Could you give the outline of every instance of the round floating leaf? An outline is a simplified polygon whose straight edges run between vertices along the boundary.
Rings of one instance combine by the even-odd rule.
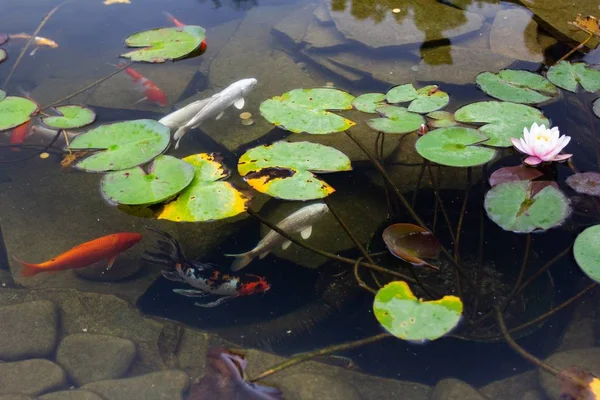
[[[290,200],[306,200],[322,198],[334,192],[333,188],[312,174],[352,170],[351,163],[347,156],[335,148],[308,142],[285,142],[281,141],[265,146],[261,146],[251,149],[241,156],[238,162],[238,171],[250,186],[259,191],[274,197]]]
[[[596,116],[600,118],[600,97],[593,102],[593,111]]]
[[[85,150],[94,149],[98,151],[78,163],[75,168],[91,172],[116,171],[131,168],[145,163],[153,159],[164,151],[168,147],[170,140],[170,129],[156,121],[147,119],[129,121],[113,123],[100,126],[78,136],[72,140],[69,149],[74,150]]]
[[[0,131],[10,129],[18,126],[28,121],[31,117],[33,115],[38,112],[38,105],[32,101],[21,97],[7,96],[0,103]]]
[[[360,111],[368,113],[376,113],[377,107],[381,106],[381,103],[385,102],[386,95],[381,93],[366,93],[355,98],[352,103],[353,107]]]
[[[467,123],[486,123],[479,129],[491,139],[483,143],[488,146],[499,147],[512,147],[511,138],[517,138],[522,137],[524,128],[529,129],[534,122],[549,127],[550,123],[540,110],[526,105],[507,102],[488,101],[473,103],[462,107],[455,112],[455,119],[460,122]]]
[[[9,38],[8,34],[0,34],[0,45],[4,44]]]
[[[450,112],[442,111],[435,111],[427,114],[427,118],[428,117],[432,119],[427,124],[433,128],[440,128],[454,126],[458,124],[454,118],[454,114]]]
[[[417,91],[418,97],[412,101],[408,108],[409,111],[423,114],[438,110],[446,106],[449,102],[449,97],[447,93],[440,90],[437,85],[430,85],[422,88]]]
[[[574,247],[573,249],[576,262],[588,277],[597,282],[600,282],[600,225],[595,225],[586,229],[581,233],[579,234],[574,243]]]
[[[556,187],[545,182],[546,186],[539,190],[539,184],[544,184],[544,182],[514,181],[499,184],[486,193],[484,206],[489,217],[497,224],[505,230],[516,232],[531,232],[535,230],[546,230],[561,224],[569,215],[571,211],[568,198]]]
[[[522,180],[531,181],[539,177],[544,176],[542,172],[536,168],[530,167],[523,165],[519,165],[517,166],[500,168],[493,173],[492,174],[489,179],[490,186],[495,186],[502,183],[514,181],[520,181]]]
[[[247,209],[250,198],[229,183],[220,180],[229,177],[229,171],[225,169],[219,158],[213,154],[196,154],[182,159],[187,163],[192,166],[195,172],[194,177],[190,185],[185,188],[175,200],[167,204],[159,214],[157,218],[180,222],[194,222],[216,220],[227,218],[240,214]]]
[[[441,300],[431,301],[423,301],[415,297],[406,282],[397,281],[390,283],[379,289],[375,297],[373,305],[374,313],[379,323],[391,334],[401,339],[415,341],[435,340],[450,332],[459,322],[463,308],[461,300],[455,296],[444,296]]]
[[[94,111],[84,106],[78,105],[70,105],[64,106],[55,107],[55,110],[62,116],[55,116],[42,118],[42,123],[50,128],[57,129],[70,129],[81,128],[94,122],[96,118],[96,115]]]
[[[159,63],[168,60],[177,60],[185,57],[199,48],[205,37],[205,29],[199,26],[189,25],[179,27],[159,28],[136,33],[128,37],[125,42],[128,47],[145,47],[140,50],[135,50],[121,55],[121,57],[128,58],[134,61],[140,61],[154,63]]]
[[[382,233],[382,237],[389,251],[397,257],[414,265],[423,265],[427,264],[422,258],[435,259],[439,258],[441,247],[440,241],[430,232],[426,229],[419,226],[407,223],[399,223],[388,226]]]
[[[377,131],[390,134],[400,134],[413,132],[419,129],[420,126],[426,122],[420,114],[409,112],[406,108],[388,105],[379,107],[375,110],[385,118],[379,118],[368,120],[367,123],[371,128]]]
[[[161,155],[154,160],[147,173],[140,167],[113,172],[105,175],[102,181],[102,190],[109,199],[116,203],[130,205],[143,205],[159,203],[174,196],[188,186],[194,177],[194,167],[188,163],[171,156]]]
[[[260,107],[261,115],[271,123],[284,129],[296,133],[325,134],[347,130],[356,124],[351,121],[326,110],[346,110],[352,108],[353,96],[340,90],[327,88],[315,88],[313,89],[295,89],[280,96],[276,96],[263,102]]]
[[[480,74],[476,77],[476,81],[480,88],[487,94],[498,99],[515,103],[534,104],[540,103],[550,99],[558,94],[558,90],[552,83],[542,76],[528,71],[510,70],[503,70],[496,74],[485,72]]]
[[[579,83],[587,92],[595,92],[600,90],[600,71],[589,69],[585,63],[578,63],[572,64],[566,61],[562,61],[548,69],[547,78],[555,85],[572,92],[576,91]]]
[[[6,92],[0,89],[0,101],[4,100],[6,97]]]
[[[478,130],[462,127],[449,127],[436,129],[419,138],[415,145],[417,151],[423,158],[436,163],[449,166],[460,167],[467,167],[481,165],[486,163],[493,159],[496,153],[496,150],[477,145],[485,141],[489,138]]]
[[[386,99],[389,103],[394,104],[406,102],[416,99],[418,95],[417,91],[412,84],[405,84],[394,87],[388,91],[386,95]]]
[[[600,196],[600,173],[592,172],[586,172],[584,173],[579,173],[572,175],[566,179],[566,183],[574,190],[579,193],[595,196]]]
[[[0,49],[0,63],[1,63],[6,60],[7,56],[8,56],[6,51],[4,49]]]

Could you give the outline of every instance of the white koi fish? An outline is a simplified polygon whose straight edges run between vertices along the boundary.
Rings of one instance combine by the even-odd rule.
[[[277,227],[289,234],[300,232],[302,238],[307,239],[312,235],[312,225],[329,211],[327,205],[323,203],[316,203],[302,208],[288,216],[277,224]],[[252,250],[241,254],[226,254],[224,255],[237,258],[233,263],[231,269],[237,271],[247,266],[257,256],[261,259],[267,256],[272,249],[280,245],[285,250],[293,243],[273,230],[272,229]]]

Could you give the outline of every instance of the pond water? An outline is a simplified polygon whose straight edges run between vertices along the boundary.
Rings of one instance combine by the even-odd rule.
[[[101,188],[104,175],[73,168],[80,158],[65,166],[65,135],[35,129],[20,138],[12,127],[0,137],[0,224],[3,244],[0,248],[0,362],[0,395],[21,394],[47,399],[75,398],[134,399],[255,399],[235,386],[229,394],[194,391],[196,381],[219,371],[210,368],[210,350],[222,346],[246,353],[249,377],[257,376],[283,357],[386,333],[373,311],[374,294],[369,292],[398,279],[381,269],[403,274],[417,297],[430,301],[450,294],[462,299],[462,316],[434,341],[407,340],[391,337],[351,349],[341,349],[273,375],[264,382],[281,388],[286,399],[470,398],[477,399],[558,398],[558,384],[507,345],[494,318],[493,306],[502,305],[507,326],[523,349],[561,369],[576,365],[600,375],[598,357],[597,292],[573,256],[572,244],[583,230],[599,222],[597,197],[578,193],[564,180],[577,172],[600,172],[600,118],[591,111],[598,92],[557,90],[548,101],[530,103],[572,140],[563,152],[574,154],[568,163],[552,163],[539,168],[544,179],[557,182],[556,196],[566,199],[568,218],[554,217],[556,206],[541,210],[542,228],[530,234],[502,229],[488,204],[489,176],[500,168],[520,165],[524,158],[509,142],[481,162],[469,163],[477,154],[465,154],[465,167],[441,165],[459,151],[480,147],[481,139],[445,146],[428,162],[415,149],[419,124],[402,134],[379,133],[366,123],[378,115],[354,110],[335,112],[355,122],[346,135],[343,128],[329,134],[291,133],[289,114],[276,115],[289,122],[273,121],[259,107],[266,100],[297,88],[334,88],[355,96],[365,93],[385,93],[397,84],[436,85],[450,96],[443,110],[453,112],[470,103],[496,100],[474,84],[479,73],[510,69],[542,74],[588,35],[567,24],[578,15],[599,15],[599,0],[506,2],[493,0],[176,0],[71,0],[43,19],[58,3],[53,0],[3,0],[0,5],[0,32],[11,36],[1,47],[9,56],[0,66],[0,88],[12,96],[27,96],[44,107],[68,96],[61,104],[82,104],[94,110],[97,116],[93,126],[71,130],[70,140],[93,127],[112,122],[145,119],[157,120],[195,101],[207,98],[246,77],[258,80],[241,110],[232,105],[218,120],[213,115],[166,152],[177,159],[200,153],[218,153],[216,160],[232,173],[228,180],[253,200],[226,219],[182,223],[152,217],[159,207],[118,207]],[[284,162],[302,157],[297,149],[283,155],[263,183],[250,186],[238,170],[238,159],[250,149],[280,141],[316,143],[339,150],[351,161],[353,168],[312,169],[334,191],[324,202],[331,211],[313,220],[310,238],[298,229],[291,237],[328,254],[329,258],[293,243],[285,250],[279,242],[266,257],[257,257],[239,273],[244,284],[263,278],[271,287],[258,293],[226,292],[233,297],[211,307],[196,306],[218,301],[219,295],[188,297],[193,287],[176,279],[175,263],[190,260],[210,265],[200,278],[216,285],[231,282],[232,255],[249,251],[270,231],[254,214],[275,224],[306,205],[320,202],[314,197],[294,202],[267,195],[269,181],[289,177]],[[162,63],[134,63],[131,68],[93,85],[124,63],[125,40],[131,33],[175,25],[173,19],[206,29],[206,51],[194,57]],[[23,276],[20,260],[38,264],[85,242],[120,231],[141,233],[142,241],[120,254],[109,270],[104,260],[85,267]],[[411,265],[390,254],[381,236],[385,228],[395,223],[415,223],[429,228],[449,254],[430,261],[436,269]],[[179,242],[186,258],[170,258],[166,266],[139,259],[162,238],[149,228],[165,231]],[[600,59],[596,37],[567,60],[592,66]],[[214,215],[236,208],[223,199],[230,187],[222,183],[220,195],[204,195]],[[160,107],[140,85],[139,74],[165,93],[167,105]],[[19,62],[22,47],[43,20],[38,36],[56,42],[56,46],[35,40]],[[502,110],[493,117],[508,131],[520,117]],[[312,162],[326,164],[340,153],[312,154]],[[366,250],[380,271],[356,264]],[[592,252],[592,269],[599,264],[594,236],[584,251]],[[315,112],[300,122],[318,125],[324,116]],[[517,217],[534,207],[523,198]],[[126,163],[133,151],[113,161]],[[0,127],[9,117],[0,110]],[[335,217],[348,226],[352,239]],[[302,187],[289,190],[298,197]],[[266,155],[246,158],[251,163]]]

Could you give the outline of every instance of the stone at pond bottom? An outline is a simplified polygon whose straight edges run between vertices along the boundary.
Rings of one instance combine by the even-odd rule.
[[[58,308],[50,301],[35,301],[16,305],[0,307],[0,360],[10,361],[28,358],[45,357],[53,353],[57,342],[58,326]]]
[[[287,15],[276,24],[273,28],[273,33],[285,38],[288,41],[295,45],[300,45],[302,42],[306,33],[308,26],[314,17],[313,12],[315,8],[314,4],[309,4]]]
[[[9,395],[0,395],[0,400],[36,400],[36,398],[25,395],[11,394],[7,394]]]
[[[504,379],[489,383],[489,384],[479,389],[482,394],[493,400],[517,399],[524,395],[527,391],[535,391],[539,389],[539,386],[536,379],[536,370],[531,370],[526,372]]]
[[[284,377],[279,383],[279,388],[283,391],[286,400],[321,400],[326,398],[328,400],[358,400],[362,399],[359,393],[350,385],[347,382],[318,374],[304,373],[297,373]]]
[[[561,371],[571,367],[577,366],[597,376],[600,376],[600,348],[594,346],[593,348],[570,350],[553,354],[544,361],[554,367]],[[560,391],[559,382],[555,377],[544,371],[538,370],[539,381],[541,386],[550,400],[560,400]]]
[[[20,394],[36,396],[50,391],[58,389],[66,385],[66,374],[59,366],[45,359],[34,359],[18,362],[12,362],[0,363],[0,394]]]
[[[189,387],[189,377],[185,372],[177,370],[169,370],[167,371],[157,372],[131,378],[116,380],[109,380],[90,383],[81,388],[98,394],[103,398],[107,400],[181,400],[183,392]]]
[[[69,390],[65,391],[61,391],[47,394],[43,396],[39,397],[39,400],[104,400],[100,396],[90,391],[82,390]]]
[[[537,40],[537,23],[532,19],[532,15],[530,11],[523,9],[515,8],[515,9],[500,11],[495,17],[490,36],[490,44],[492,52],[509,57],[521,60],[539,63],[543,62],[543,57],[542,50]]]
[[[484,396],[471,386],[461,380],[453,379],[443,379],[437,383],[432,393],[431,400],[487,400]]]
[[[74,334],[66,337],[60,344],[57,351],[56,360],[67,372],[70,379],[79,386],[96,381],[120,378],[126,374],[135,358],[136,352],[135,344],[130,340],[106,335],[84,334]]]
[[[522,400],[545,400],[546,398],[542,392],[533,390],[525,393],[521,399]]]

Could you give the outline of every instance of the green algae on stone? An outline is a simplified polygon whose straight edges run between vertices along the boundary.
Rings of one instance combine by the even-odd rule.
[[[558,94],[558,90],[552,83],[542,76],[528,71],[513,70],[507,69],[501,71],[497,74],[489,72],[484,72],[478,75],[476,79],[477,85],[487,94],[498,99],[515,103],[534,104],[545,102]]]
[[[120,56],[135,61],[140,61],[152,63],[161,63],[167,60],[178,60],[186,57],[200,47],[205,37],[206,30],[199,26],[189,25],[181,27],[174,27],[153,29],[136,33],[126,38],[125,43],[128,47],[143,47],[143,49],[131,51]]]
[[[53,116],[42,118],[42,123],[48,127],[54,129],[72,129],[84,127],[94,122],[96,118],[96,114],[93,110],[81,105],[69,105],[56,107],[54,108],[61,116]]]
[[[590,227],[589,227],[579,234],[575,240],[573,250],[575,259],[578,265],[589,278],[597,282],[600,282],[600,225],[595,225]]]
[[[417,152],[424,158],[430,161],[443,165],[455,167],[468,167],[482,165],[492,160],[496,154],[495,150],[484,146],[480,146],[481,143],[487,141],[488,137],[480,131],[474,129],[462,127],[448,127],[433,130],[418,139],[415,145]]]
[[[408,111],[407,108],[388,105],[377,107],[376,111],[384,118],[376,118],[367,121],[367,124],[374,130],[385,133],[392,134],[401,134],[413,132],[419,129],[420,126],[425,123],[424,118],[419,114]]]
[[[572,92],[576,92],[579,84],[588,92],[595,92],[600,90],[600,71],[589,68],[586,63],[576,63],[572,64],[566,61],[562,61],[557,64],[550,67],[547,73],[547,78],[557,86]]]
[[[0,103],[0,131],[10,129],[18,126],[30,120],[31,116],[37,113],[39,109],[37,104],[30,100],[25,98],[12,96],[7,96]],[[2,92],[0,96],[6,93]]]

